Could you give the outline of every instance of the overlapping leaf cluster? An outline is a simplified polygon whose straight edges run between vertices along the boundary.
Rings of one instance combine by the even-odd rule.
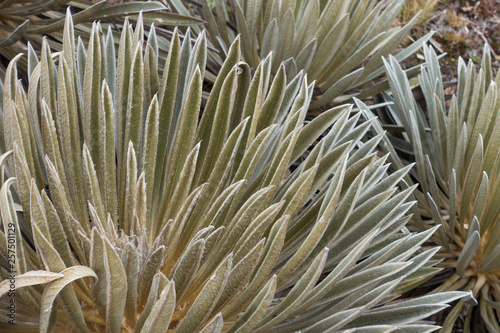
[[[414,193],[419,209],[415,209],[411,225],[413,230],[426,230],[435,226],[441,226],[431,240],[442,247],[435,257],[442,260],[440,266],[446,269],[433,281],[446,281],[435,290],[470,290],[480,303],[476,309],[460,301],[447,318],[443,326],[442,332],[451,332],[458,317],[465,312],[465,330],[478,332],[485,326],[489,332],[499,332],[500,288],[500,190],[499,184],[500,158],[500,100],[498,86],[500,82],[500,76],[493,77],[490,51],[486,46],[479,73],[472,62],[466,63],[459,58],[457,92],[449,101],[445,100],[442,78],[437,56],[431,48],[427,47],[423,49],[428,64],[423,70],[418,80],[425,99],[424,106],[418,104],[413,96],[409,82],[396,60],[392,58],[386,63],[392,94],[385,97],[394,105],[387,106],[389,113],[397,127],[404,129],[401,136],[394,135],[391,140],[385,139],[384,150],[392,152],[392,161],[396,169],[408,163],[397,155],[396,147],[403,147],[402,143],[408,142],[417,167],[405,180],[411,185],[415,180],[421,185]],[[370,113],[360,101],[359,106],[370,119]],[[376,126],[377,133],[383,128]]]
[[[372,122],[358,124],[360,117],[344,106],[328,110],[311,122],[303,124],[314,87],[303,74],[287,79],[284,66],[280,66],[271,84],[272,56],[266,57],[251,75],[250,65],[240,61],[240,40],[233,42],[206,102],[201,99],[207,49],[204,33],[194,40],[187,34],[182,42],[175,31],[166,62],[159,64],[155,32],[151,31],[145,43],[141,17],[134,31],[126,22],[116,51],[111,33],[104,37],[98,24],[94,24],[87,48],[75,42],[72,19],[67,16],[62,53],[53,54],[45,40],[40,63],[35,58],[27,92],[17,79],[16,64],[21,54],[10,63],[3,89],[3,112],[0,205],[3,229],[0,233],[0,259],[7,263],[8,226],[15,226],[16,312],[16,329],[35,332],[104,331],[165,332],[292,332],[380,331],[427,332],[435,326],[416,322],[439,310],[464,293],[452,292],[392,303],[391,299],[435,272],[428,259],[438,251],[434,247],[420,252],[420,246],[435,230],[412,234],[399,232],[410,217],[405,215],[414,203],[407,201],[415,187],[396,188],[409,167],[387,176],[386,157],[378,158],[374,150],[383,136],[360,142]],[[9,281],[0,283],[0,320],[7,321]],[[307,151],[307,156],[292,173],[289,167]],[[2,280],[10,276],[10,270],[1,265]]]
[[[227,2],[222,0],[200,0],[198,7],[198,13],[206,22],[209,39],[223,56],[237,34],[241,35],[242,54],[245,61],[256,68],[260,60],[273,53],[272,73],[276,73],[282,61],[291,77],[303,69],[308,75],[310,82],[315,81],[315,88],[311,105],[312,109],[322,108],[332,102],[338,105],[361,93],[375,78],[380,78],[384,71],[382,59],[395,51],[415,23],[417,16],[404,26],[396,26],[395,22],[404,0],[386,2],[374,0],[315,0],[311,1],[295,0],[291,1],[233,0]],[[430,38],[430,33],[394,55],[398,61],[402,61],[419,49],[424,41]],[[386,82],[372,87],[362,93],[368,97],[387,88]],[[170,0],[172,9],[184,14],[189,14],[180,1]]]
[[[40,50],[43,36],[50,36],[49,42],[52,49],[58,51],[62,49],[62,35],[67,5],[72,6],[74,24],[77,25],[77,33],[87,42],[92,26],[92,22],[96,20],[105,20],[107,25],[111,19],[123,17],[127,15],[136,15],[142,12],[144,20],[151,23],[174,25],[188,25],[200,23],[200,21],[194,18],[169,12],[164,4],[154,1],[145,2],[131,1],[115,4],[108,0],[98,1],[81,0],[77,1],[64,0],[54,1],[50,0],[24,1],[5,0],[0,6],[0,55],[9,61],[19,53],[31,52],[34,56],[34,50]],[[24,73],[28,70],[25,59],[20,59],[21,68]],[[1,66],[0,71],[0,76],[3,80],[6,68]],[[30,43],[34,48],[29,47]]]

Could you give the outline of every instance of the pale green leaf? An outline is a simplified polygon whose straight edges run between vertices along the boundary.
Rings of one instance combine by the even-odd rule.
[[[40,324],[41,322],[40,332],[46,332],[48,327],[51,310],[56,297],[58,296],[67,285],[76,280],[86,277],[90,277],[97,278],[96,273],[88,267],[82,266],[74,266],[59,272],[64,276],[51,282],[46,288],[43,294],[41,306],[43,310],[41,314]],[[83,331],[88,331],[88,330],[85,324],[80,324],[78,328]],[[76,310],[75,308],[70,310]],[[83,314],[81,319],[83,320]]]

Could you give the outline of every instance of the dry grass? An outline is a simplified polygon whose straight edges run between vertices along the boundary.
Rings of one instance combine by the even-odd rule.
[[[415,26],[415,29],[423,25],[426,25],[431,19],[434,14],[437,3],[438,5],[438,0],[407,0],[402,7],[401,12],[399,18],[399,24],[404,24],[408,22],[420,11],[420,14],[417,22]]]
[[[454,9],[450,8],[450,9],[445,11],[444,15],[444,19],[451,28],[459,29],[464,28],[466,27],[468,22],[467,18],[463,14],[459,13]]]

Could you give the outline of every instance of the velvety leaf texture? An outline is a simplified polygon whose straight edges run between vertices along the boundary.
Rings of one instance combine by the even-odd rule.
[[[388,153],[395,166],[400,167],[407,163],[395,142],[402,142],[411,147],[410,159],[416,162],[412,177],[404,176],[405,182],[410,185],[417,181],[420,185],[413,195],[419,204],[407,227],[412,231],[429,230],[433,227],[440,227],[430,240],[441,247],[434,257],[441,261],[437,266],[442,269],[438,276],[430,281],[435,291],[469,290],[478,302],[477,307],[465,299],[459,302],[444,321],[442,332],[452,332],[457,327],[472,332],[488,331],[492,333],[500,330],[498,313],[491,304],[500,300],[500,244],[500,209],[498,204],[500,197],[499,175],[500,167],[499,141],[500,135],[500,100],[497,82],[500,76],[494,82],[489,47],[484,46],[482,64],[478,72],[471,61],[467,64],[460,58],[458,62],[458,81],[455,94],[450,99],[446,98],[438,57],[431,47],[424,46],[424,54],[428,64],[417,77],[424,97],[419,102],[414,98],[409,80],[395,58],[384,59],[392,95],[385,93],[383,98],[392,103],[380,111],[395,120],[393,124],[404,131],[399,134],[387,132],[380,149]],[[373,117],[365,104],[358,100],[357,105],[368,119]],[[378,123],[373,127],[374,132],[382,134],[382,126]],[[463,311],[465,320],[463,324],[458,319]]]
[[[420,254],[420,246],[431,233],[410,234],[403,228],[413,203],[408,201],[415,187],[398,188],[408,169],[387,178],[386,156],[379,158],[374,150],[382,136],[362,142],[371,122],[362,122],[347,105],[327,111],[319,121],[305,122],[314,87],[303,73],[292,77],[281,64],[276,75],[272,75],[273,56],[266,57],[253,72],[243,61],[239,38],[229,47],[226,60],[212,85],[204,82],[208,46],[204,32],[193,38],[175,31],[165,60],[157,56],[162,44],[142,26],[147,17],[139,16],[137,26],[124,25],[117,51],[97,23],[92,26],[90,44],[75,41],[72,18],[66,17],[63,50],[59,57],[51,54],[48,43],[44,43],[42,60],[34,66],[26,94],[18,83],[15,60],[8,69],[4,92],[1,168],[2,176],[0,203],[2,226],[0,237],[1,279],[0,320],[9,321],[8,303],[16,297],[16,330],[64,332],[240,332],[343,331],[358,327],[370,332],[393,326],[405,327],[434,313],[466,293],[446,293],[415,300],[419,310],[392,300],[398,296],[397,286],[430,276],[434,263],[427,262],[433,249]],[[13,258],[18,278],[14,297],[9,293],[7,258]],[[247,20],[255,20],[260,10],[243,1],[239,3]],[[317,0],[295,15],[320,15]],[[100,12],[107,17],[137,7],[125,6]],[[479,229],[471,235],[469,252],[477,247]],[[255,21],[245,25],[250,34],[261,28]],[[301,39],[308,39],[315,31],[306,28]],[[468,168],[475,178],[477,166]],[[377,313],[390,314],[382,320]],[[384,256],[383,248],[393,250]]]

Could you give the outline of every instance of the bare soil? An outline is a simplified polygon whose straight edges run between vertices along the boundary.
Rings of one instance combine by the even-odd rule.
[[[438,54],[447,53],[440,61],[444,80],[451,83],[456,82],[458,58],[462,57],[466,62],[470,59],[478,66],[480,65],[485,43],[490,47],[493,70],[497,73],[500,63],[500,0],[492,0],[472,1],[458,0],[452,1],[439,1],[426,23],[415,27],[412,34],[415,39],[430,31],[435,32],[430,42]],[[422,59],[421,55],[417,56]]]

